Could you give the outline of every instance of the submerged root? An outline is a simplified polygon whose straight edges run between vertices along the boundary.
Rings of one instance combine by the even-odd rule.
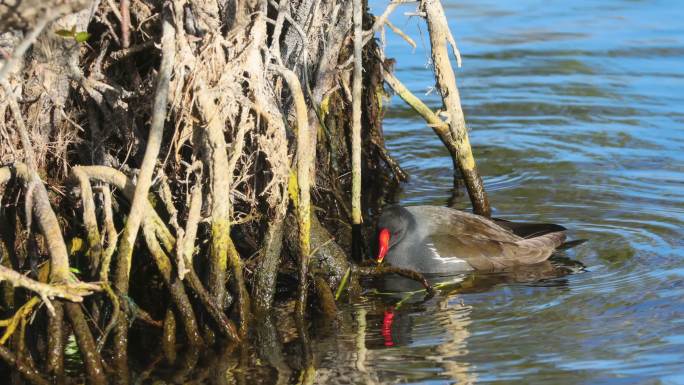
[[[168,308],[165,315],[163,327],[162,346],[162,350],[164,354],[164,357],[169,364],[174,364],[176,360],[177,356],[176,345],[176,323],[175,316],[172,310]]]
[[[435,292],[434,288],[430,285],[424,276],[420,273],[413,270],[390,266],[377,266],[373,267],[361,267],[357,270],[360,274],[370,276],[381,276],[389,274],[396,274],[415,281],[421,284],[424,288],[429,296],[434,296]]]
[[[153,228],[149,221],[143,222],[143,232],[147,245],[162,276],[169,290],[180,316],[183,323],[187,339],[190,344],[197,346],[201,344],[202,340],[200,336],[195,315],[181,280],[173,278],[171,261],[162,249],[157,239]]]
[[[323,316],[325,320],[329,322],[333,321],[337,315],[337,308],[334,295],[330,287],[324,278],[318,275],[314,278],[314,284],[319,305]]]
[[[108,383],[104,372],[101,356],[96,348],[95,342],[91,333],[85,317],[79,305],[74,303],[66,303],[65,307],[72,326],[86,370],[89,382],[96,385],[104,385]]]
[[[3,346],[0,346],[0,358],[15,370],[21,374],[21,376],[31,383],[37,385],[49,385],[52,383],[44,375],[34,368],[19,360],[10,350]]]

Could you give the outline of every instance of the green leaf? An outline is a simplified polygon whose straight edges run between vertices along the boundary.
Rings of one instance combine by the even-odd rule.
[[[55,32],[57,35],[68,38],[74,36],[73,32],[69,30],[61,29]]]
[[[77,32],[74,36],[75,40],[79,43],[81,43],[85,42],[89,39],[91,35],[87,32],[83,31],[79,32]]]

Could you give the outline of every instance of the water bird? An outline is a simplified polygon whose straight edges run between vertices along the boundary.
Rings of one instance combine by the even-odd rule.
[[[409,269],[423,273],[433,273],[438,274],[465,271],[498,271],[522,265],[529,265],[546,261],[556,249],[563,245],[566,239],[565,228],[561,225],[541,223],[520,223],[497,219],[490,219],[447,207],[429,206],[409,206],[405,207],[394,205],[384,208],[378,222],[378,254],[376,262],[381,263],[386,259],[393,266]]]

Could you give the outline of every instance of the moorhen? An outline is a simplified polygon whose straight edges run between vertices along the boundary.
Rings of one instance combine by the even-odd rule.
[[[497,219],[491,219],[445,207],[429,206],[389,206],[384,209],[378,223],[378,256],[376,262],[380,263],[386,258],[392,266],[410,269],[422,273],[450,273],[469,270],[490,271],[502,270],[519,265],[535,264],[547,260],[556,249],[565,242],[565,227],[552,224],[516,223]]]

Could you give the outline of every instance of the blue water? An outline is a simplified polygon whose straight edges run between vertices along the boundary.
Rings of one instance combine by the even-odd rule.
[[[398,299],[368,292],[361,301],[342,309],[351,326],[334,338],[319,341],[315,348],[319,360],[317,383],[684,384],[684,1],[451,1],[444,2],[451,28],[463,55],[463,67],[456,72],[475,156],[496,215],[515,220],[547,221],[566,225],[572,238],[586,238],[588,242],[559,256],[548,271],[527,271],[508,277],[462,277],[454,289],[424,303],[416,301],[395,305]],[[400,196],[402,204],[447,204],[452,183],[451,161],[446,150],[425,123],[396,96],[391,98],[383,125],[390,152],[411,175]],[[403,15],[416,9],[416,3],[400,6],[389,19],[419,44],[415,50],[387,29],[385,55],[396,59],[396,76],[436,111],[442,104],[437,94],[428,92],[435,85],[429,58],[429,41],[423,19]],[[387,1],[371,1],[371,10],[380,15]],[[458,208],[469,209],[467,197],[455,202]],[[388,328],[386,319],[388,313],[394,316]],[[559,267],[572,274],[559,276]]]

